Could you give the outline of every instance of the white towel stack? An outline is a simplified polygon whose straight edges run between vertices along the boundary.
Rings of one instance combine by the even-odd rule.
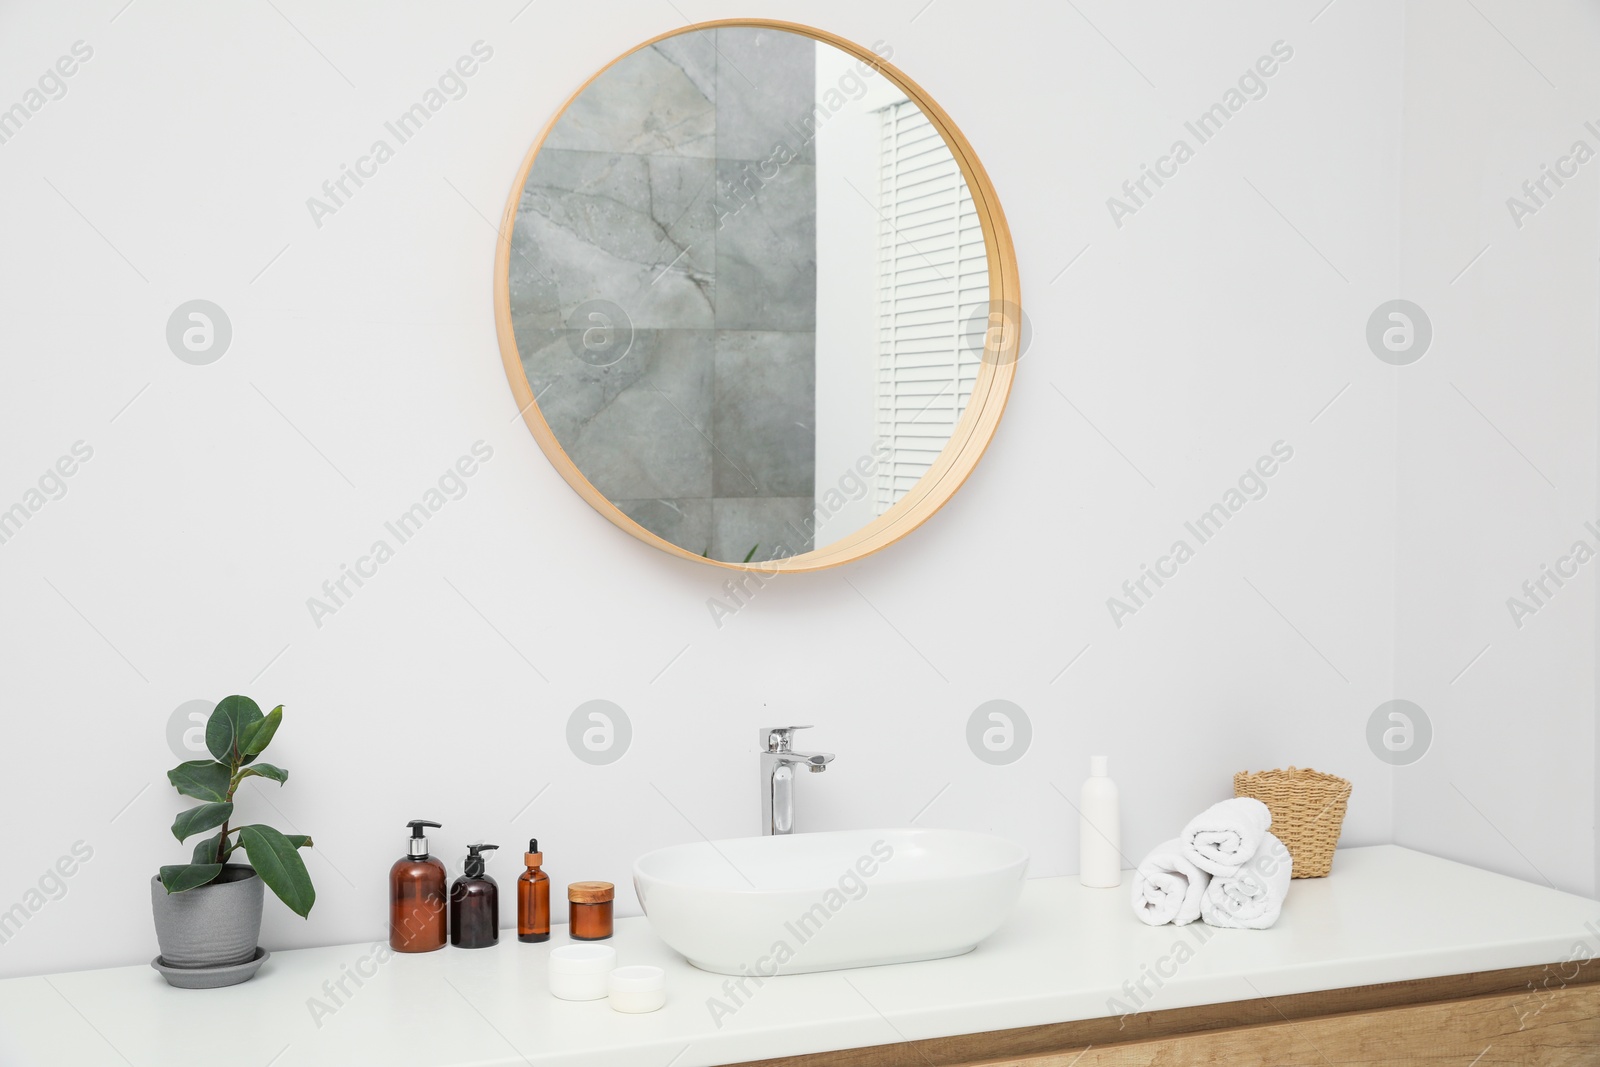
[[[1276,923],[1290,885],[1293,860],[1283,843],[1269,831],[1272,816],[1264,803],[1252,798],[1236,798],[1215,804],[1191,820],[1177,839],[1158,845],[1138,866],[1133,877],[1132,902],[1136,916],[1148,925],[1185,924],[1199,918],[1213,926],[1241,929],[1266,929]]]

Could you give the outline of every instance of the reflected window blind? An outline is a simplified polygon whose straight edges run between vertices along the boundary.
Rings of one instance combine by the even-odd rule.
[[[912,101],[903,101],[882,109],[879,208],[877,433],[890,455],[879,469],[875,500],[877,514],[883,514],[926,474],[950,438],[969,400],[980,364],[988,301],[987,259],[981,226],[960,169],[936,128]]]

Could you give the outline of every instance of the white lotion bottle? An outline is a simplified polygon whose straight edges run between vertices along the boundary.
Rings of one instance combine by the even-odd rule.
[[[1122,881],[1119,798],[1117,786],[1108,775],[1108,757],[1101,755],[1090,758],[1090,775],[1082,786],[1080,801],[1080,881],[1087,888],[1117,888]]]

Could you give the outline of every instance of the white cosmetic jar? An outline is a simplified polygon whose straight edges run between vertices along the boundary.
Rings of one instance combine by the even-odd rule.
[[[664,971],[660,967],[645,965],[635,965],[616,969],[610,972],[607,980],[609,1003],[613,1010],[626,1013],[648,1013],[659,1009],[665,1004]]]
[[[554,948],[548,958],[548,980],[550,993],[560,999],[575,1001],[599,1000],[607,996],[607,975],[615,968],[616,950],[608,945],[575,944]]]

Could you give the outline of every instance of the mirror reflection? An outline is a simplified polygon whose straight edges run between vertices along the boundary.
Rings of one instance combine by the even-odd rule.
[[[597,75],[554,122],[532,162],[516,211],[509,267],[510,313],[517,349],[540,414],[582,476],[634,522],[689,552],[725,562],[762,561],[797,555],[851,535],[891,509],[929,469],[949,441],[977,380],[989,310],[989,278],[983,232],[960,168],[937,128],[895,84],[860,57],[797,33],[765,27],[720,27],[684,32],[635,51]]]

